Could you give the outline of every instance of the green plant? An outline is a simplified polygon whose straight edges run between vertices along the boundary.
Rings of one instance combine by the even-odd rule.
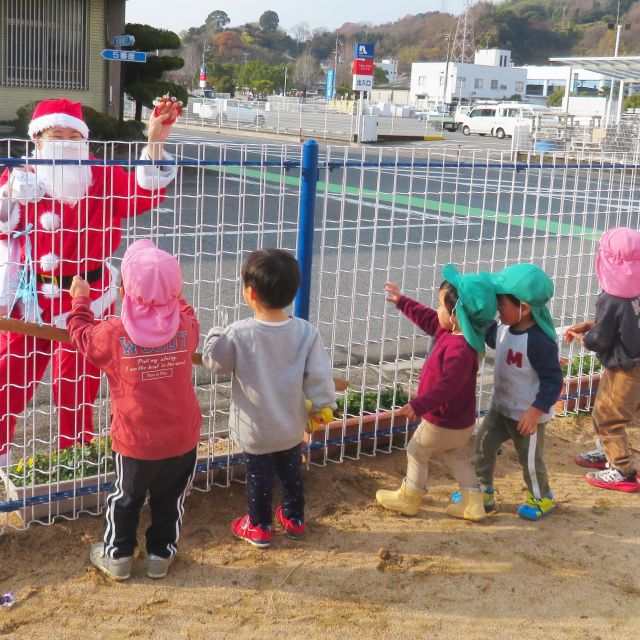
[[[351,417],[356,417],[360,415],[375,413],[382,410],[390,410],[395,407],[402,406],[408,402],[407,395],[398,384],[396,387],[384,387],[377,391],[349,391],[345,397],[341,397],[337,399],[338,413],[343,415],[345,414]]]
[[[576,377],[589,375],[592,373],[600,373],[602,367],[596,356],[592,354],[587,354],[580,356],[576,356],[570,360],[565,361],[561,363],[561,367],[563,376]]]
[[[17,463],[9,467],[8,474],[13,484],[18,487],[32,486],[55,483],[60,481],[77,479],[113,472],[113,463],[110,438],[106,437],[95,438],[86,444],[77,444],[71,447],[55,451],[50,455],[43,452],[38,452],[32,457],[25,459],[21,458]]]

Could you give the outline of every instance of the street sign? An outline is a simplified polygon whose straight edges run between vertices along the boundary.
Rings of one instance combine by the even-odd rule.
[[[335,70],[330,68],[327,72],[326,85],[325,98],[328,100],[332,100],[335,96]]]
[[[373,88],[373,75],[353,75],[353,84],[352,86],[353,90],[362,91],[371,91]]]
[[[104,59],[108,60],[126,62],[132,62],[145,63],[147,60],[147,52],[103,49],[101,54]]]
[[[375,47],[374,43],[356,43],[354,49],[354,57],[357,59],[374,59],[374,51]]]
[[[132,35],[125,34],[121,35],[117,35],[113,38],[112,42],[113,46],[118,47],[129,47],[135,45],[135,37]]]
[[[352,73],[355,75],[370,76],[374,76],[374,64],[373,60],[367,59],[354,59],[353,64]]]
[[[207,85],[207,72],[206,67],[202,66],[201,68],[200,66],[199,80],[199,84],[200,88],[205,88]]]

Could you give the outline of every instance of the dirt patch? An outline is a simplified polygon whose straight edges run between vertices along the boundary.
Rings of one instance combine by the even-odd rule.
[[[126,584],[114,584],[88,564],[88,546],[102,536],[103,518],[86,516],[49,527],[33,526],[23,532],[8,531],[0,536],[0,591],[16,591],[18,600],[14,608],[0,611],[0,638],[161,638],[392,638],[557,639],[595,640],[632,638],[640,633],[640,496],[594,489],[581,480],[582,470],[573,463],[573,457],[591,438],[589,418],[555,419],[548,431],[547,460],[558,510],[539,523],[527,523],[514,514],[525,490],[512,446],[505,446],[499,460],[497,481],[499,511],[481,525],[450,519],[443,513],[454,484],[439,462],[433,462],[429,495],[415,519],[387,513],[374,504],[375,490],[397,486],[404,474],[406,455],[403,451],[309,469],[306,475],[310,533],[304,541],[291,541],[278,531],[270,550],[257,550],[230,538],[229,521],[244,510],[244,485],[193,492],[188,501],[180,552],[168,578],[158,582],[145,578],[143,557],[137,557],[133,578]],[[639,428],[632,429],[632,441],[639,443]],[[144,509],[140,532],[149,521]]]

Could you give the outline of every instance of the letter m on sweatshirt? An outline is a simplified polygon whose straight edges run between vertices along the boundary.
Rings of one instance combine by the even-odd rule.
[[[509,365],[515,365],[516,367],[521,369],[523,365],[523,353],[519,352],[514,353],[512,349],[509,347],[506,358],[506,363]]]

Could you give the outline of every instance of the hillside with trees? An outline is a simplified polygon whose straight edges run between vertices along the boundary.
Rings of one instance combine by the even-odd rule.
[[[455,34],[457,17],[448,13],[430,12],[406,16],[394,22],[380,25],[346,23],[337,30],[311,29],[307,23],[301,23],[286,31],[280,26],[280,18],[275,11],[269,10],[256,17],[256,21],[235,27],[230,26],[230,19],[224,11],[214,9],[203,24],[181,33],[182,48],[176,53],[186,61],[183,69],[169,73],[172,80],[190,88],[197,87],[197,71],[203,59],[208,68],[210,85],[217,90],[232,93],[236,86],[260,94],[283,91],[286,85],[289,90],[308,91],[322,77],[321,64],[337,68],[336,85],[344,91],[349,91],[353,45],[358,41],[376,42],[376,58],[394,58],[398,60],[400,73],[409,73],[411,62],[444,60],[447,52],[446,34]],[[544,64],[550,57],[568,55],[613,55],[615,32],[607,26],[615,21],[619,3],[621,22],[630,25],[622,34],[620,56],[640,53],[640,0],[568,0],[504,0],[496,3],[480,0],[472,9],[477,47],[495,47],[511,49],[515,64]]]

